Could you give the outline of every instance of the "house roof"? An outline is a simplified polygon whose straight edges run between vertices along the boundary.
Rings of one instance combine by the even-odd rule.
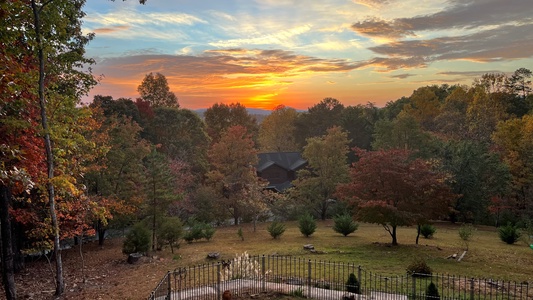
[[[270,184],[265,188],[270,190],[274,190],[277,192],[282,192],[286,190],[291,187],[292,187],[292,185],[290,181],[288,181],[278,184]]]
[[[290,171],[294,171],[300,168],[308,162],[302,158],[300,152],[273,152],[269,153],[258,153],[259,162],[256,170],[260,172],[275,164],[285,169]]]

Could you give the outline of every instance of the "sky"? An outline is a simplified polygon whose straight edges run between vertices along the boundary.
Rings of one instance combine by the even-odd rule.
[[[240,103],[249,108],[270,109],[282,105],[304,110],[329,97],[337,99],[346,106],[371,103],[381,107],[387,103],[412,94],[419,87],[436,84],[470,84],[483,74],[501,72],[509,74],[522,67],[533,70],[533,0],[159,0],[148,0],[145,6],[135,0],[88,0],[85,6],[84,33],[95,32],[95,37],[86,48],[88,57],[95,58],[96,64],[91,68],[100,81],[85,101],[98,94],[135,99],[139,97],[137,88],[146,74],[159,72],[165,76],[181,107],[191,109],[209,108],[216,103]]]

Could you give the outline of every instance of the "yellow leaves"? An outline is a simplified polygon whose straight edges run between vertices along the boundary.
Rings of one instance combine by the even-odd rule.
[[[59,193],[62,193],[67,194],[76,197],[81,196],[83,192],[75,185],[77,181],[74,177],[66,174],[62,174],[57,176],[52,179],[51,180],[51,181],[59,195]]]

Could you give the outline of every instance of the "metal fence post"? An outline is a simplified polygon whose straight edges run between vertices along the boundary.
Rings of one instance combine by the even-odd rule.
[[[311,279],[312,269],[311,259],[309,259],[308,262],[308,271],[307,286],[308,284],[307,298],[310,298],[311,296]]]
[[[471,278],[470,283],[470,299],[473,300],[474,300],[474,278]]]
[[[220,261],[217,265],[217,299],[220,300],[221,298],[221,266]]]
[[[416,276],[412,276],[412,295],[413,295],[412,299],[416,299],[417,298],[416,287]]]
[[[362,291],[362,270],[360,264],[358,267],[358,272],[359,288],[359,292],[357,297],[358,299],[359,300],[361,299]]]
[[[168,287],[167,292],[167,296],[168,297],[164,298],[170,300],[171,298],[172,287],[171,286],[171,274],[169,270],[167,273],[167,281]]]
[[[262,290],[263,292],[266,291],[266,276],[265,259],[265,255],[263,255],[262,258]]]

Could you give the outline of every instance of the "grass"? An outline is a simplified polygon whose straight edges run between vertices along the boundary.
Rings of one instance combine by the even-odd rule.
[[[398,228],[398,238],[399,246],[390,246],[390,236],[381,226],[361,223],[357,231],[346,237],[334,232],[332,228],[332,221],[318,222],[316,232],[306,239],[299,231],[297,222],[286,222],[286,232],[278,239],[273,239],[267,231],[268,223],[259,224],[255,233],[251,225],[246,224],[238,226],[219,227],[211,241],[200,241],[189,244],[182,243],[181,247],[177,252],[181,258],[173,260],[172,267],[187,266],[205,263],[207,252],[220,252],[220,259],[228,260],[246,251],[251,255],[289,255],[316,260],[354,263],[369,271],[387,276],[405,274],[407,266],[416,259],[423,257],[435,273],[481,278],[491,278],[501,280],[526,281],[533,282],[533,250],[523,242],[512,245],[508,245],[500,240],[496,229],[492,227],[477,227],[469,243],[468,252],[461,262],[446,258],[455,253],[460,256],[466,247],[460,238],[458,232],[460,226],[447,223],[436,223],[437,231],[432,239],[420,238],[419,245],[415,245],[416,227]],[[303,249],[303,244],[312,244],[322,254],[313,254]],[[173,257],[168,248],[158,255]],[[244,241],[236,233],[241,227]]]

